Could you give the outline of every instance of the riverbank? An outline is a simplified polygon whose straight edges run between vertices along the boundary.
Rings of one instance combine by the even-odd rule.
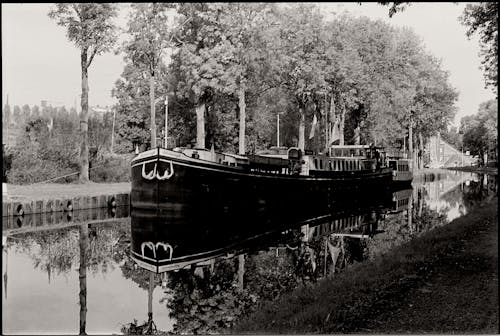
[[[111,194],[130,193],[131,183],[129,182],[117,183],[91,183],[84,184],[64,184],[52,183],[25,185],[19,185],[7,184],[8,196],[10,200],[23,201],[30,201],[57,198],[72,198],[82,196],[97,196]]]
[[[498,173],[498,168],[488,167],[475,167],[469,166],[471,167],[457,167],[447,168],[445,169],[460,171],[477,173],[484,174],[497,175]]]
[[[3,195],[2,210],[2,216],[13,216],[21,214],[21,209],[23,214],[33,214],[48,213],[62,211],[81,210],[95,208],[103,208],[111,206],[128,206],[131,185],[129,181],[122,183],[98,183],[76,184],[61,184],[53,183],[26,185],[15,185],[7,184],[7,193]]]
[[[399,333],[480,333],[495,334],[499,332],[498,277],[498,211],[496,196],[492,201],[455,220],[397,248],[374,261],[357,264],[332,278],[324,280],[315,285],[302,287],[270,303],[264,303],[251,315],[237,324],[229,333],[365,333],[376,334]]]

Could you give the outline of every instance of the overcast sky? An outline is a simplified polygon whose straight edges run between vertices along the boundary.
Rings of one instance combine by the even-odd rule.
[[[59,26],[47,16],[51,4],[2,4],[2,106],[8,93],[10,105],[39,104],[41,100],[47,100],[54,105],[61,103],[67,106],[79,105],[78,97],[81,89],[80,76],[79,51],[65,36],[65,29]],[[455,124],[465,115],[475,114],[480,103],[495,98],[491,90],[484,89],[483,73],[480,69],[479,46],[477,37],[468,40],[465,34],[466,28],[459,23],[458,18],[463,13],[464,3],[414,3],[403,12],[397,14],[392,18],[388,18],[388,8],[374,3],[319,3],[326,18],[333,17],[331,13],[347,11],[354,15],[364,15],[374,19],[380,19],[395,26],[409,26],[421,37],[428,52],[442,60],[442,68],[450,73],[450,83],[460,94],[457,106],[458,110]],[[89,72],[89,103],[93,106],[113,105],[115,101],[111,96],[111,91],[123,68],[122,56],[109,53],[95,58]],[[125,4],[121,4],[121,14],[117,22],[123,26],[126,21]]]

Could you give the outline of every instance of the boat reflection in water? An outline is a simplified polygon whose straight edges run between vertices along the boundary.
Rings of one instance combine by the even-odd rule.
[[[273,230],[262,230],[263,226],[251,225],[257,215],[249,213],[243,215],[234,225],[226,218],[200,218],[196,226],[191,222],[196,216],[188,218],[172,213],[168,216],[158,216],[156,212],[131,210],[131,255],[136,264],[156,277],[154,282],[150,277],[149,302],[151,302],[152,284],[160,282],[165,295],[164,301],[174,322],[172,333],[219,333],[223,329],[230,326],[243,314],[254,309],[256,301],[272,299],[302,283],[314,281],[334,274],[356,260],[361,260],[366,241],[384,232],[384,218],[406,211],[411,201],[412,189],[392,193],[378,194],[378,197],[339,200],[332,203],[332,208],[329,215],[312,218],[288,225],[281,222],[268,221],[266,227],[273,227]],[[148,320],[142,325],[129,323],[127,333],[138,328],[142,330],[154,330],[153,311],[148,303]]]
[[[231,216],[219,216],[215,218],[203,217],[198,217],[194,214],[188,217],[174,211],[160,215],[155,211],[135,209],[131,210],[131,255],[137,265],[154,273],[161,273],[196,265],[211,263],[218,259],[226,259],[244,253],[253,252],[274,247],[278,249],[288,245],[291,249],[307,246],[314,240],[324,236],[333,237],[369,238],[383,231],[378,229],[378,224],[388,211],[400,211],[408,205],[412,193],[409,189],[404,191],[379,193],[376,198],[372,196],[355,198],[346,198],[332,202],[329,214],[289,223],[284,222],[270,216],[263,218],[261,213],[254,214],[250,213],[240,214],[238,218]],[[303,218],[298,209],[289,209],[297,214],[297,218]],[[288,221],[292,216],[285,216]]]

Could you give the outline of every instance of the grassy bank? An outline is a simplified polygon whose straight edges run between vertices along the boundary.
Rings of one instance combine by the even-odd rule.
[[[254,314],[241,321],[229,332],[234,333],[436,333],[498,333],[498,234],[497,197],[489,203],[445,226],[435,229],[373,261],[355,265],[329,279],[324,280],[313,286],[301,287],[273,302],[263,303]]]

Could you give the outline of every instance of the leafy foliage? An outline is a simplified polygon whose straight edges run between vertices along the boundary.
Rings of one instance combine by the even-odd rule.
[[[477,115],[467,116],[461,119],[460,131],[463,135],[463,142],[464,150],[469,150],[472,155],[479,155],[482,159],[484,154],[489,154],[493,160],[497,160],[498,152],[497,146],[498,140],[498,111],[497,100],[495,99],[482,103],[480,106]]]
[[[117,15],[117,8],[115,4],[107,3],[56,3],[54,8],[49,13],[49,17],[57,21],[57,24],[67,28],[67,36],[69,40],[75,44],[75,46],[81,50],[86,50],[90,53],[90,57],[84,66],[89,67],[95,55],[99,55],[110,50],[116,39],[115,25],[109,20]]]
[[[480,37],[481,55],[483,59],[481,63],[484,73],[486,87],[491,87],[497,94],[498,76],[498,71],[497,67],[498,59],[498,3],[494,2],[479,2],[481,3],[467,4],[463,14],[460,18],[462,24],[468,27],[467,34],[468,37],[478,33]]]
[[[7,149],[7,153],[11,159],[11,167],[6,171],[9,183],[26,184],[39,182],[77,172],[79,165],[78,157],[80,140],[79,136],[75,136],[78,132],[78,116],[74,114],[68,114],[65,109],[56,109],[48,106],[43,114],[28,116],[26,120],[19,125],[21,131],[18,135],[14,146]],[[112,114],[108,113],[101,118],[95,114],[89,119],[91,128],[89,141],[95,154],[91,158],[92,172],[92,181],[128,181],[130,175],[128,158],[109,156],[108,152],[111,130]],[[58,182],[73,182],[77,176],[73,175],[68,177],[56,180]],[[95,168],[101,166],[100,170]]]

